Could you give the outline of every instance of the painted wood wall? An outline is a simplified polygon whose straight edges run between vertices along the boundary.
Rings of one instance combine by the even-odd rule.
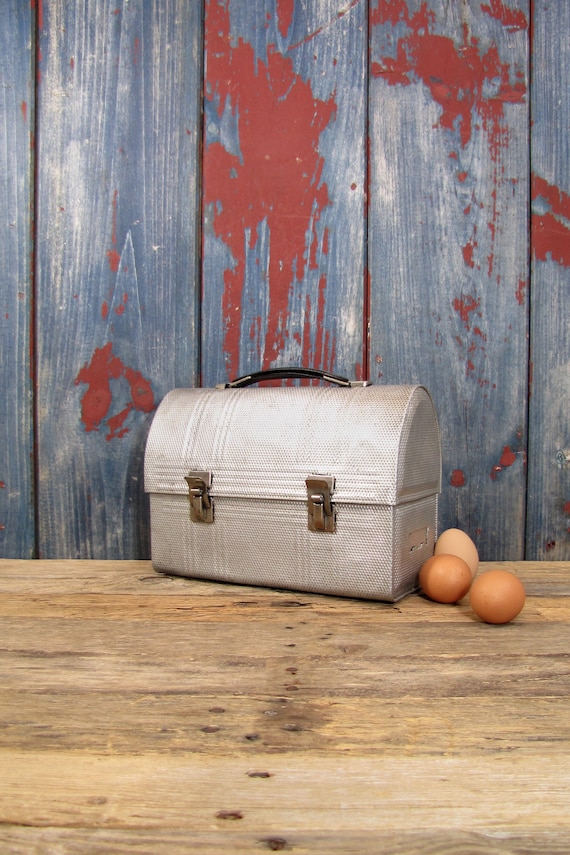
[[[570,103],[570,13],[566,3],[522,0],[172,0],[0,1],[3,25],[0,34],[0,180],[4,192],[0,236],[1,348],[0,383],[5,441],[0,450],[0,556],[129,558],[149,556],[148,508],[142,481],[143,444],[156,405],[172,386],[214,384],[248,371],[276,365],[303,364],[381,383],[424,382],[435,398],[441,424],[444,461],[440,527],[460,526],[472,535],[484,559],[570,559],[570,326]]]

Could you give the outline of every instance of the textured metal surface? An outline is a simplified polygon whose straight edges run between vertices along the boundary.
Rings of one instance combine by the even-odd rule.
[[[168,394],[160,406],[151,427],[145,456],[145,488],[151,495],[151,536],[153,565],[159,570],[190,576],[394,601],[414,588],[420,563],[432,552],[437,528],[437,497],[440,487],[441,460],[438,421],[430,396],[422,386],[378,387],[343,389],[304,387],[231,390],[178,389]],[[334,477],[335,533],[308,530],[306,477],[317,473]],[[186,475],[199,468],[213,473],[210,493],[216,507],[213,525],[192,522]],[[427,535],[418,539],[420,529]]]

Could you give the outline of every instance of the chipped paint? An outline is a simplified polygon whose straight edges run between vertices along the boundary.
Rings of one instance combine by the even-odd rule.
[[[112,247],[107,252],[107,257],[110,269],[115,273],[118,271],[120,260],[120,255],[117,249],[117,208],[118,192],[116,189],[113,194],[112,205],[112,230],[111,239]]]
[[[477,312],[478,317],[481,317],[480,306],[480,299],[467,294],[465,297],[457,298],[453,299],[453,308],[459,315],[467,331],[470,329],[471,315],[475,312]]]
[[[526,463],[526,454],[522,442],[522,431],[518,430],[516,435],[517,437],[517,446],[514,451],[511,445],[505,445],[502,450],[498,463],[494,464],[491,469],[490,476],[491,480],[495,481],[502,472],[515,464],[519,456],[522,458],[523,463]]]
[[[473,237],[468,241],[466,245],[462,247],[462,250],[465,264],[469,267],[473,269],[475,266],[474,255],[474,251],[478,244]]]
[[[508,29],[512,31],[521,30],[526,30],[528,25],[526,17],[522,10],[510,8],[501,0],[491,0],[488,4],[484,2],[481,6],[481,10],[486,14],[499,21]]]
[[[405,0],[396,0],[390,3],[380,3],[371,13],[371,26],[391,24],[395,32],[395,46],[391,55],[386,54],[371,63],[371,75],[385,79],[388,84],[406,86],[419,81],[429,90],[432,98],[441,108],[439,123],[441,128],[458,133],[463,149],[471,141],[474,116],[479,116],[483,127],[489,133],[493,155],[496,159],[498,148],[506,143],[503,122],[505,104],[523,102],[526,92],[524,80],[505,63],[501,61],[496,44],[491,44],[486,51],[481,51],[478,39],[471,35],[467,25],[463,27],[462,41],[459,46],[451,38],[434,33],[435,16],[426,2],[422,2],[420,9],[412,15]],[[488,10],[500,18],[500,4],[492,3]]]
[[[465,472],[461,469],[454,469],[451,474],[450,479],[450,485],[456,488],[464,487],[466,483]]]
[[[39,31],[43,30],[44,25],[43,6],[43,0],[30,0],[31,9],[36,11],[36,15],[37,25]]]
[[[465,18],[458,37],[454,39],[439,31],[436,14],[428,2],[415,5],[415,12],[405,0],[376,1],[370,15],[371,28],[377,28],[376,42],[379,46],[371,60],[371,74],[391,86],[422,85],[440,110],[436,127],[444,132],[450,149],[449,157],[457,163],[456,179],[463,197],[469,188],[470,148],[476,134],[484,133],[493,171],[487,199],[477,200],[473,188],[471,201],[462,209],[465,217],[486,218],[487,236],[479,235],[477,223],[473,222],[470,235],[460,245],[465,268],[475,271],[484,270],[488,278],[495,276],[498,229],[501,213],[497,189],[505,181],[503,151],[508,148],[511,139],[505,110],[508,105],[525,103],[527,90],[524,68],[504,60],[494,40],[483,42],[470,28]],[[481,7],[483,13],[511,32],[528,30],[528,21],[521,9],[512,9],[499,0],[492,0]],[[467,365],[467,374],[473,373],[471,360]],[[496,273],[496,282],[500,285],[500,273]],[[482,377],[479,382],[486,384],[487,380]]]
[[[97,431],[103,423],[109,428],[106,440],[123,437],[130,430],[125,425],[127,417],[132,410],[149,414],[155,407],[154,397],[150,381],[138,371],[124,364],[121,359],[114,354],[112,342],[108,342],[102,348],[96,348],[89,364],[85,364],[75,379],[75,385],[86,384],[88,387],[81,400],[81,416],[86,432]],[[109,415],[114,398],[111,381],[119,381],[122,377],[127,381],[131,398],[120,412]]]
[[[287,37],[293,18],[295,0],[277,0],[276,5],[276,11],[279,31],[283,39]]]
[[[526,296],[527,280],[520,280],[517,286],[516,293],[515,292],[516,299],[519,305],[522,306],[525,304]]]
[[[564,192],[558,187],[549,183],[543,178],[533,173],[531,185],[532,211],[531,218],[531,248],[533,257],[539,261],[551,260],[564,267],[570,267],[570,195]]]
[[[516,453],[511,450],[510,446],[505,446],[501,455],[500,460],[500,464],[503,468],[512,466],[516,460]]]
[[[323,160],[319,153],[319,136],[334,119],[336,111],[334,98],[323,101],[314,97],[310,83],[294,72],[292,60],[269,45],[265,59],[256,57],[252,46],[240,38],[231,40],[229,11],[225,5],[208,2],[206,18],[206,71],[205,94],[209,110],[221,120],[230,116],[238,131],[232,147],[218,139],[207,141],[204,157],[204,205],[211,210],[214,234],[231,250],[233,263],[225,268],[222,307],[224,331],[223,344],[228,374],[234,374],[239,366],[242,312],[247,254],[256,248],[266,233],[269,247],[265,279],[268,288],[267,317],[259,328],[265,327],[259,346],[262,367],[266,368],[278,358],[286,343],[291,295],[308,270],[318,270],[320,258],[328,251],[328,236],[321,236],[318,225],[322,212],[330,203],[327,185],[322,180]],[[305,323],[303,364],[333,364],[335,347],[334,337],[327,331],[319,331],[320,340],[308,352]],[[319,279],[318,323],[322,323],[322,297],[328,283],[322,275]],[[279,9],[279,24],[284,29],[291,5],[283,2]],[[319,350],[320,344],[327,349],[323,357]]]

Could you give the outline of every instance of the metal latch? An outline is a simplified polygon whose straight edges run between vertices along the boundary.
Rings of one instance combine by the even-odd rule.
[[[306,478],[308,521],[308,527],[310,531],[321,532],[336,532],[336,517],[334,507],[331,501],[331,496],[334,489],[334,480],[333,476],[313,475]]]
[[[213,523],[214,519],[214,506],[209,491],[212,481],[212,476],[211,472],[203,471],[191,471],[185,478],[189,489],[190,509],[191,521],[196,522]]]

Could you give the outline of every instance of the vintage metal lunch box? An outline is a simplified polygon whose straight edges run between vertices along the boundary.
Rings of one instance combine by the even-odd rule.
[[[154,417],[145,451],[145,489],[150,495],[151,543],[152,564],[156,570],[182,576],[394,602],[416,588],[418,572],[423,561],[433,554],[437,528],[438,495],[441,484],[440,432],[433,402],[426,388],[418,385],[380,386],[356,383],[317,371],[284,369],[254,374],[215,388],[176,389],[165,396]],[[331,384],[271,386],[251,384],[282,377],[318,378]]]

